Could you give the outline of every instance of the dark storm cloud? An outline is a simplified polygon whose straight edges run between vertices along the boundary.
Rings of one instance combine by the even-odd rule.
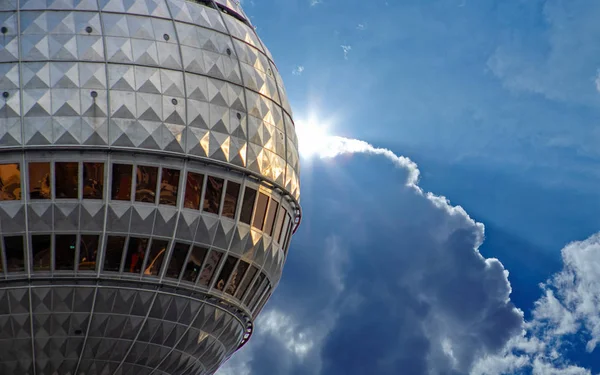
[[[450,206],[445,199],[423,193],[417,188],[403,184],[409,175],[414,176],[414,170],[395,170],[388,164],[381,166],[381,158],[365,160],[362,156],[345,166],[339,161],[334,164],[316,163],[311,171],[304,171],[303,197],[305,221],[294,241],[281,284],[259,321],[255,336],[247,347],[223,370],[223,374],[394,374],[466,374],[477,359],[502,349],[508,340],[522,331],[523,317],[509,300],[510,288],[506,272],[499,260],[482,258],[477,249],[483,239],[483,226],[476,223],[460,208]]]

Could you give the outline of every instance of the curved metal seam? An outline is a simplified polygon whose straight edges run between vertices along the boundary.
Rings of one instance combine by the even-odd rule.
[[[78,360],[74,373],[76,375],[78,374],[78,372],[80,365],[81,361],[83,357],[89,335],[90,328],[92,323],[93,315],[95,309],[95,305],[98,292],[99,289],[96,284],[94,287],[94,295],[91,308],[90,311],[90,315],[88,323],[86,330],[85,337],[83,342],[82,347]]]

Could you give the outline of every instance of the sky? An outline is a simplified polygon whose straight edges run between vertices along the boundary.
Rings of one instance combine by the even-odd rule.
[[[218,375],[474,374],[600,375],[600,233],[600,44],[600,3],[592,0],[243,0],[243,7],[273,55],[285,83],[300,138],[303,223],[293,239],[280,284],[257,320],[251,341],[228,361]]]

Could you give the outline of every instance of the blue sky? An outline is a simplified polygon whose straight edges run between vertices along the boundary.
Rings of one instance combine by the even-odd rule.
[[[282,281],[260,317],[252,340],[218,374],[557,374],[600,374],[600,303],[600,239],[593,235],[600,230],[600,42],[600,3],[590,0],[440,0],[376,0],[372,1],[340,0],[243,0],[244,8],[272,53],[285,83],[298,126],[310,120],[333,135],[364,141],[415,161],[400,167],[388,156],[346,152],[334,158],[304,158],[302,166],[303,223],[292,243]],[[417,165],[421,175],[417,186],[406,181]]]

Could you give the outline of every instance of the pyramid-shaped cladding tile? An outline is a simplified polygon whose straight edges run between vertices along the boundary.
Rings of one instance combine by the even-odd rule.
[[[152,228],[154,224],[154,220],[156,209],[155,207],[142,205],[134,205],[133,207],[132,214],[130,230],[131,233],[146,234],[152,234]]]
[[[163,319],[169,320],[174,322],[178,322],[180,317],[188,303],[188,299],[182,298],[174,297],[168,307],[165,315]]]
[[[12,118],[0,119],[0,147],[4,146],[5,147],[20,145],[22,141],[21,132],[21,123],[20,118]]]
[[[80,287],[74,289],[74,293],[73,312],[90,312],[92,307],[95,296],[96,289],[89,287]]]
[[[84,200],[81,205],[80,214],[80,227],[82,231],[102,230],[104,222],[104,204],[100,202],[92,202]]]
[[[0,64],[0,89],[6,90],[15,89],[19,89],[19,65],[14,63],[9,63],[5,64]]]
[[[159,326],[161,321],[158,319],[150,318],[145,321],[141,329],[140,333],[137,339],[138,342],[150,342],[152,338],[156,332]]]
[[[187,119],[189,126],[196,128],[209,129],[209,117],[210,119],[209,110],[209,105],[208,103],[196,100],[188,100],[187,113]]]
[[[135,293],[135,297],[130,314],[137,316],[145,316],[150,309],[150,307],[152,304],[155,294],[150,292],[145,292],[141,291]]]
[[[162,129],[162,139],[161,148],[167,151],[184,152],[185,138],[185,133],[186,125],[166,124]]]
[[[232,253],[241,255],[244,253],[250,232],[249,226],[244,225],[237,225],[233,230],[232,236],[232,240],[230,250]]]
[[[108,209],[107,228],[108,231],[121,232],[128,232],[131,214],[131,206],[123,204],[110,204]]]
[[[52,310],[52,292],[51,288],[32,288],[32,304],[34,313],[50,313]]]
[[[205,157],[209,156],[208,155],[209,147],[209,141],[210,135],[208,130],[192,127],[188,127],[186,136],[187,144],[187,149],[189,154]]]
[[[177,219],[177,209],[163,206],[159,206],[155,221],[154,230],[154,235],[161,236],[171,237],[175,230],[175,226]]]
[[[118,37],[105,37],[106,41],[107,60],[110,62],[121,63],[133,63],[134,60],[131,42],[130,38]]]
[[[53,139],[55,144],[81,144],[81,119],[77,117],[61,117],[55,116],[52,121],[53,133]]]
[[[227,134],[220,133],[215,131],[211,131],[210,143],[209,152],[209,157],[216,160],[225,161],[225,162],[229,161],[231,140],[231,137]]]
[[[96,301],[94,305],[94,316],[98,313],[107,313],[112,311],[112,306],[113,306],[117,290],[110,288],[100,288],[97,292],[96,297]]]
[[[54,226],[55,230],[77,230],[79,221],[79,203],[74,203],[61,202],[54,204]]]
[[[35,202],[30,204],[28,208],[28,212],[29,230],[36,231],[45,231],[52,230],[53,216],[52,207],[52,203],[42,202]]]
[[[77,62],[54,62],[50,64],[50,84],[52,88],[79,88],[79,67]]]
[[[25,129],[24,136],[25,134],[25,143],[28,145],[47,145],[53,143],[53,126],[51,117],[30,117],[23,119],[23,125]]]
[[[12,327],[11,324],[10,317],[5,315],[6,316],[0,316],[0,340],[12,339],[13,335]],[[2,360],[2,354],[0,354],[0,360]],[[1,351],[3,349],[1,348],[0,348]]]
[[[136,294],[136,291],[128,289],[118,289],[116,294],[115,299],[113,306],[112,312],[116,314],[129,314]]]
[[[8,306],[9,300],[9,295],[7,291],[5,290],[0,290],[0,316],[10,314],[9,305]]]
[[[33,314],[34,323],[33,321],[34,330],[34,334],[36,338],[48,337],[51,335],[52,327],[52,314],[45,314],[39,313],[34,315]]]
[[[74,293],[73,288],[65,287],[56,287],[52,289],[53,299],[53,312],[71,312],[73,304],[73,295]]]
[[[108,66],[109,84],[110,90],[135,91],[136,86],[135,73],[135,66],[131,65],[127,65],[110,64]]]
[[[95,313],[93,314],[88,336],[93,337],[104,337],[105,330],[108,324],[108,320],[110,315],[104,314]]]
[[[216,247],[223,249],[228,249],[232,239],[234,235],[235,228],[235,224],[233,221],[225,220],[220,220],[218,223],[212,244]]]
[[[178,224],[177,233],[176,237],[183,240],[192,241],[194,237],[200,215],[197,212],[191,211],[182,210],[179,217]]]
[[[195,242],[210,245],[212,244],[216,231],[219,219],[216,217],[206,214],[201,215],[195,236]]]
[[[25,207],[18,202],[14,202],[14,204],[6,204],[0,205],[0,227],[3,233],[15,233],[22,232],[25,224],[25,213],[24,215]]]
[[[136,91],[145,93],[160,94],[162,90],[161,81],[161,76],[160,69],[148,67],[139,66],[135,66],[135,73]]]
[[[170,295],[159,294],[155,299],[150,312],[149,316],[153,318],[159,319],[163,318],[170,303],[172,298]]]
[[[11,316],[11,320],[13,328],[14,336],[16,338],[26,338],[31,337],[31,329],[30,314],[16,314]]]

